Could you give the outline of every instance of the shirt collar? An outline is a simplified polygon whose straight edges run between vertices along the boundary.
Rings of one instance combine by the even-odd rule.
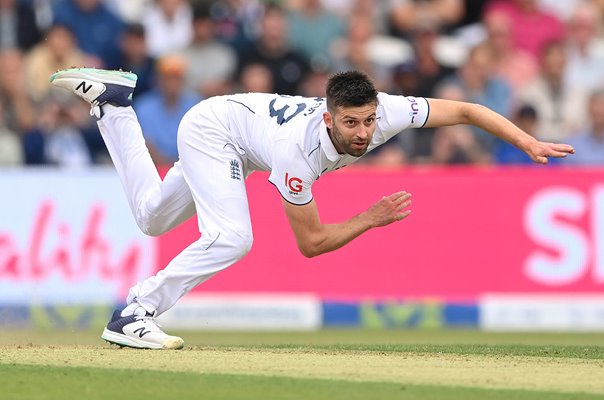
[[[328,133],[326,125],[324,121],[321,121],[319,128],[320,132],[320,144],[323,151],[327,157],[332,163],[340,159],[342,155],[338,153]]]

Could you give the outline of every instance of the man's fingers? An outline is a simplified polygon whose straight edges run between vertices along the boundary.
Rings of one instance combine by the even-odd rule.
[[[574,154],[575,151],[573,147],[567,144],[552,144],[551,147],[554,151],[560,152],[568,154]]]
[[[401,192],[397,192],[385,197],[390,199],[391,200],[395,201],[399,199],[408,194],[406,191],[399,191]]]
[[[564,144],[551,144],[549,150],[549,154],[547,154],[548,156],[559,157],[565,157],[569,154],[574,154],[574,149],[572,146]]]
[[[566,144],[548,143],[541,143],[541,148],[536,150],[531,156],[532,156],[535,162],[542,164],[547,164],[547,157],[561,158],[565,158],[569,154],[574,154],[575,152],[574,148],[570,145]]]
[[[551,157],[562,158],[566,157],[569,153],[567,152],[555,151],[553,150],[549,152],[548,155],[549,156]]]
[[[406,192],[399,192],[389,196],[391,201],[392,201],[396,204],[398,204],[405,201],[411,197],[411,194]]]
[[[411,210],[407,210],[406,212],[400,213],[396,215],[396,220],[398,221],[402,220],[408,216],[411,212]]]
[[[574,148],[571,146],[566,144],[562,144],[548,143],[543,155],[549,157],[563,158],[570,154],[574,154]]]
[[[395,210],[398,212],[402,210],[411,205],[411,201],[409,200],[396,206]]]

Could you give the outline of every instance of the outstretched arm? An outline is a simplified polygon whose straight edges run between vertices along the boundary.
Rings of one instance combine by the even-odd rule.
[[[480,128],[510,143],[528,154],[532,160],[545,165],[548,157],[565,157],[569,154],[573,154],[574,150],[570,145],[564,144],[545,143],[539,141],[516,126],[506,118],[486,107],[477,104],[438,99],[428,99],[431,111],[424,127],[437,127],[461,124],[469,124]]]
[[[411,211],[406,209],[411,203],[410,194],[403,191],[384,197],[364,212],[351,218],[345,222],[337,224],[325,224],[321,223],[317,206],[314,200],[305,205],[294,205],[282,199],[283,205],[296,239],[297,244],[302,254],[307,257],[312,257],[340,248],[371,228],[383,226],[403,219],[409,215]]]

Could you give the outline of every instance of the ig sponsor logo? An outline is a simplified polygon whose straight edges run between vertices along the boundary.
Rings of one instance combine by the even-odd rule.
[[[296,177],[292,177],[290,178],[288,173],[286,173],[285,176],[285,184],[286,186],[289,190],[292,195],[298,194],[298,193],[302,191],[302,181],[300,178]]]

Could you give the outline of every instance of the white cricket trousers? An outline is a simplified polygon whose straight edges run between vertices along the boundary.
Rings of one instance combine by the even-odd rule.
[[[130,107],[120,107],[109,110],[98,123],[102,135],[115,166],[137,224],[145,234],[156,236],[163,234],[186,220],[197,212],[200,237],[172,260],[163,270],[132,287],[128,293],[127,304],[135,301],[149,312],[159,315],[169,309],[184,295],[196,286],[237,261],[247,254],[251,248],[253,240],[245,182],[245,157],[237,151],[230,138],[226,107],[216,98],[203,101],[189,110],[181,121],[178,131],[178,149],[180,158],[169,171],[162,181],[149,154],[134,110]]]

